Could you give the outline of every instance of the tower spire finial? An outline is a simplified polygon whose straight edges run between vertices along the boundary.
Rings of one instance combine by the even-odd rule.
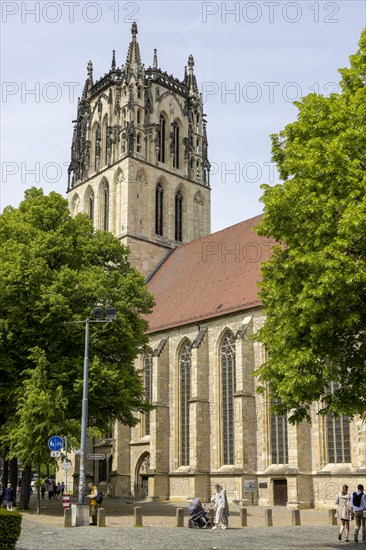
[[[112,52],[112,58],[111,69],[114,71],[116,68],[115,51],[114,49]]]
[[[139,47],[136,36],[137,38],[138,31],[136,22],[133,22],[131,28],[132,40],[130,43],[127,55],[126,63],[127,67],[129,65],[141,65],[141,60]]]
[[[153,66],[154,69],[157,69],[158,67],[157,50],[158,49],[154,49]]]

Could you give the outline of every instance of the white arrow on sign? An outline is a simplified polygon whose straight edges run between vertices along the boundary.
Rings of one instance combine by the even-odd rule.
[[[103,454],[87,454],[87,458],[91,460],[103,460],[105,459],[105,455]]]

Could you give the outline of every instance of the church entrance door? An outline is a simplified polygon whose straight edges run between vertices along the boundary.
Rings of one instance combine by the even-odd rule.
[[[140,458],[137,465],[136,471],[135,494],[137,498],[148,498],[148,472],[150,468],[150,453],[144,453]]]
[[[287,480],[274,480],[273,482],[274,500],[274,505],[277,506],[286,506],[287,500]]]

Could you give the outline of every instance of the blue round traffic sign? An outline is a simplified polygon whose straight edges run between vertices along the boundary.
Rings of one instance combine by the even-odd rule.
[[[51,451],[58,451],[62,449],[63,445],[63,441],[62,437],[58,436],[52,436],[48,441],[48,446]]]

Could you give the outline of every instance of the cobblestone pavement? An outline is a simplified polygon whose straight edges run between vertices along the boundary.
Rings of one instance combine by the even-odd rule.
[[[41,515],[36,516],[33,510],[23,513],[22,532],[15,550],[101,550],[123,550],[260,550],[312,550],[341,548],[366,550],[366,544],[347,543],[338,541],[338,527],[329,525],[328,511],[305,510],[301,512],[301,526],[291,526],[291,512],[283,508],[273,508],[273,527],[264,528],[264,509],[260,507],[248,507],[248,528],[239,528],[239,508],[231,505],[230,528],[226,530],[202,530],[175,527],[175,511],[177,507],[187,507],[187,503],[170,503],[125,502],[115,499],[106,499],[103,504],[107,512],[107,528],[88,527],[63,528],[63,514],[61,501],[42,502]],[[142,506],[144,528],[134,528],[133,506]],[[354,523],[350,529],[353,540]]]

